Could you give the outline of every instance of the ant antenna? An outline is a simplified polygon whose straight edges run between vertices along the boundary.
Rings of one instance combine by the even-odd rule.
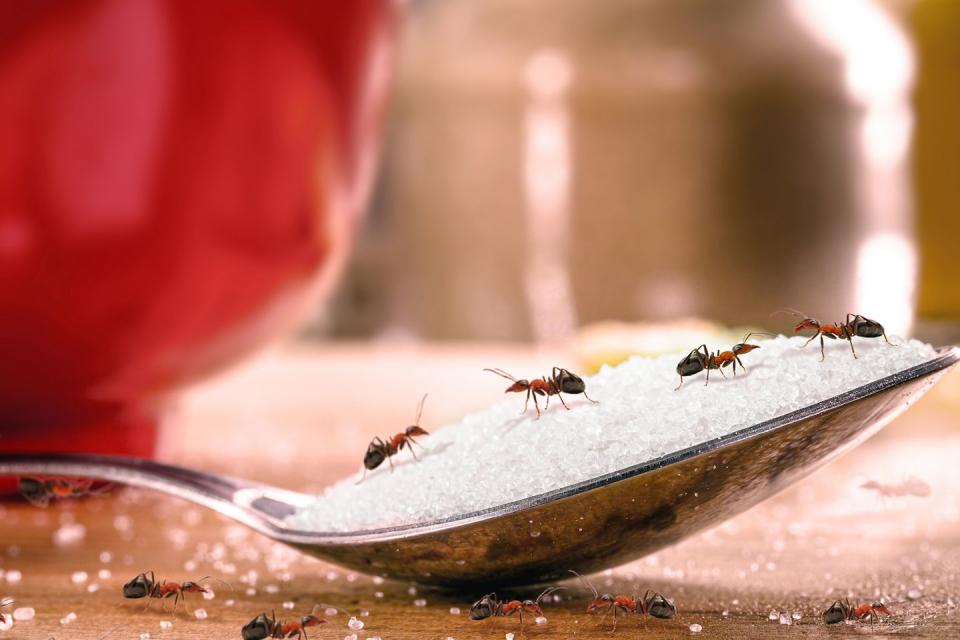
[[[560,590],[564,590],[566,587],[558,586],[553,586],[545,589],[538,597],[535,602],[539,605],[539,604],[544,597],[553,593]]]
[[[217,578],[213,576],[207,575],[194,581],[198,584],[205,580],[214,580],[226,586],[228,589],[233,590],[232,584],[221,579]]]
[[[786,308],[779,309],[770,314],[770,318],[778,314],[789,314],[804,318],[811,318],[808,315],[794,308],[788,307],[784,307]]]
[[[769,332],[755,331],[751,331],[753,332],[749,332],[742,338],[741,343],[744,343],[753,335],[772,337],[775,335]]]
[[[429,393],[425,393],[420,402],[418,406],[417,415],[414,425],[419,426],[420,420],[422,413],[424,403]]]
[[[503,370],[498,368],[484,368],[483,371],[488,371],[515,382],[517,380],[515,377]]]
[[[589,587],[593,592],[595,598],[599,598],[599,594],[597,590],[590,581],[580,574],[573,570],[568,570],[569,572],[574,574],[580,579],[582,583]]]

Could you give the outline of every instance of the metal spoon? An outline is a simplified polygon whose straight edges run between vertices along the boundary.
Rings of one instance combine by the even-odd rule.
[[[366,573],[462,589],[536,583],[566,578],[570,566],[584,572],[614,566],[657,550],[749,508],[873,435],[922,395],[960,359],[960,348],[942,348],[933,360],[802,409],[657,459],[554,491],[485,510],[421,524],[347,533],[301,530],[289,526],[287,518],[314,500],[314,496],[146,460],[86,455],[42,454],[0,454],[0,475],[36,474],[88,477],[157,490],[206,506],[271,538],[321,558]]]

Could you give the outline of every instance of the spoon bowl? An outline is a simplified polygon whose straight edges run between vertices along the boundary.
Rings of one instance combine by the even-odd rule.
[[[297,512],[315,501],[315,496],[147,460],[89,455],[43,454],[0,454],[0,475],[50,475],[86,477],[160,491],[208,507],[267,536],[325,560],[368,574],[460,589],[541,583],[566,578],[570,567],[584,573],[621,564],[657,550],[748,509],[870,437],[917,400],[960,359],[960,348],[946,347],[930,361],[793,412],[662,457],[554,491],[483,510],[424,523],[352,532],[329,532],[298,529],[290,524]]]

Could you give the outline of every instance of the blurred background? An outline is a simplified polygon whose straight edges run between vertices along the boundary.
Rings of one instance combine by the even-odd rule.
[[[369,216],[333,304],[323,307],[309,329],[309,336],[400,339],[564,341],[585,325],[607,320],[659,322],[699,316],[730,325],[757,324],[783,329],[786,319],[769,320],[769,313],[787,305],[824,319],[856,311],[878,319],[896,334],[945,332],[954,337],[960,302],[951,244],[958,233],[954,154],[960,135],[957,123],[958,7],[950,0],[890,1],[649,0],[482,2],[411,1],[401,27],[384,158]]]

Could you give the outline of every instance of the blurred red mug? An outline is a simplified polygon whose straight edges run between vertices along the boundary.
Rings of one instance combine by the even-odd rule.
[[[0,411],[0,450],[88,451],[152,456],[156,435],[155,414],[166,392],[227,364],[300,320],[336,271],[364,203],[375,161],[379,123],[388,75],[396,6],[388,0],[79,0],[0,3]]]

